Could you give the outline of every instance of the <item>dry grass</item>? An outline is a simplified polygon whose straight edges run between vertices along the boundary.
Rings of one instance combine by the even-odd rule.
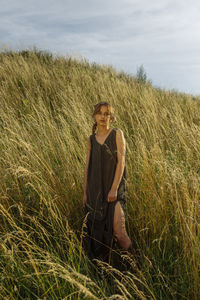
[[[150,83],[143,84],[122,73],[118,73],[111,67],[91,65],[87,62],[61,57],[54,58],[50,54],[39,51],[24,51],[20,53],[8,52],[0,53],[0,132],[1,136],[0,151],[0,206],[1,255],[0,266],[0,294],[3,299],[132,299],[136,297],[140,299],[199,299],[200,243],[200,212],[199,197],[200,177],[200,100],[192,96],[153,88]],[[82,193],[83,171],[85,161],[86,139],[91,133],[93,105],[100,101],[109,101],[115,108],[116,120],[113,126],[123,129],[127,143],[127,158],[128,180],[127,223],[129,232],[142,259],[141,270],[134,269],[134,261],[129,257],[124,258],[130,270],[122,270],[120,263],[113,260],[113,266],[99,264],[98,269],[83,254],[81,242],[81,230],[84,216],[82,209]],[[123,256],[116,251],[122,261]]]

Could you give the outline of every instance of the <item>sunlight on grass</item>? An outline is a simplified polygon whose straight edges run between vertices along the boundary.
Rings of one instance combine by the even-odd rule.
[[[200,192],[200,99],[189,95],[156,89],[149,82],[143,83],[123,73],[117,73],[113,68],[76,60],[69,57],[53,57],[50,53],[36,51],[6,52],[0,53],[0,130],[1,137],[0,150],[0,196],[0,256],[0,294],[3,299],[168,299],[199,299],[200,237]],[[91,133],[93,123],[91,117],[93,105],[100,101],[109,101],[114,107],[116,118],[113,126],[123,129],[127,144],[127,160],[128,188],[126,214],[128,232],[134,243],[138,257],[132,257],[119,249],[114,244],[110,265],[100,261],[92,262],[85,256],[82,246],[84,215],[82,207],[82,190],[87,138]]]

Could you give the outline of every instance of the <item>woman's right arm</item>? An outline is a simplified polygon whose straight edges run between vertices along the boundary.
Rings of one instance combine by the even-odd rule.
[[[90,156],[91,148],[90,138],[88,138],[87,143],[87,148],[86,159],[86,163],[84,173],[84,184],[83,188],[84,192],[83,199],[83,206],[85,206],[87,198],[86,190],[87,186],[87,179],[88,169]]]

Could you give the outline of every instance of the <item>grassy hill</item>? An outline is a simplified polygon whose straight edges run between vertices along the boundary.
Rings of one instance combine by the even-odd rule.
[[[49,53],[36,51],[6,52],[0,53],[0,223],[0,294],[3,299],[167,299],[200,299],[200,261],[200,106],[199,98],[177,92],[155,89],[150,82],[145,83],[124,73],[118,73],[111,67],[92,64],[67,57],[54,57]],[[93,105],[100,101],[109,101],[115,109],[116,120],[113,126],[123,129],[127,144],[128,197],[126,211],[128,232],[142,258],[140,269],[135,265],[134,258],[123,254],[116,244],[111,259],[111,266],[98,262],[98,267],[88,260],[82,251],[83,221],[82,196],[83,174],[86,152],[86,139],[91,133],[93,122],[92,117]]]

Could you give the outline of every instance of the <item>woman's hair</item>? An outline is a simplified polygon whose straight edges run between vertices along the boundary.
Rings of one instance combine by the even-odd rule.
[[[110,115],[110,120],[113,121],[114,121],[114,110],[112,106],[107,102],[100,102],[95,105],[94,106],[94,110],[92,115],[93,119],[95,115],[99,112],[100,112],[101,106],[106,106],[108,109],[108,111]],[[94,134],[96,130],[97,126],[97,125],[96,121],[93,125],[92,130],[92,134]]]

